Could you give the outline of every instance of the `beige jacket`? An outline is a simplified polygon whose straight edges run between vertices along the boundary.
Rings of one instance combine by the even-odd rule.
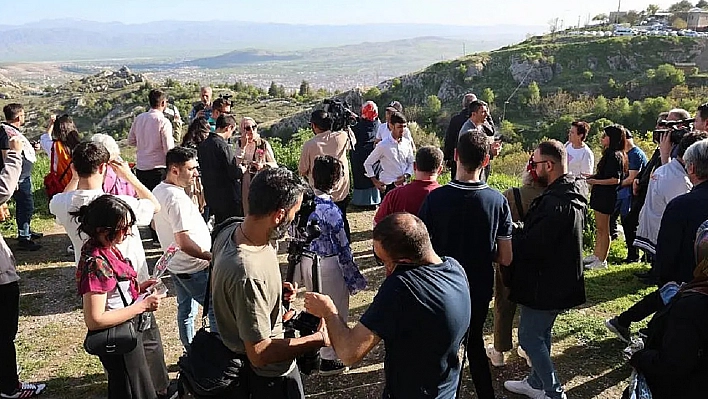
[[[19,178],[22,168],[22,153],[10,150],[4,160],[5,165],[0,174],[0,204],[3,204],[9,200],[17,188]],[[8,284],[19,280],[15,266],[15,259],[13,254],[2,236],[0,236],[0,285]]]

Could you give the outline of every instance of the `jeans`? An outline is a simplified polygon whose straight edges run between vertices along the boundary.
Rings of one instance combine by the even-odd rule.
[[[17,281],[0,285],[0,392],[9,394],[17,388],[19,383],[16,366],[16,350],[14,342],[18,330],[19,310],[19,302],[20,294],[19,285]]]
[[[632,323],[641,321],[664,308],[664,303],[661,297],[660,290],[656,290],[648,294],[628,309],[620,314],[617,319],[618,325],[629,328]]]
[[[191,342],[195,334],[194,320],[198,312],[198,304],[204,305],[205,301],[206,287],[208,276],[208,268],[197,272],[189,274],[173,274],[178,305],[177,316],[177,321],[180,339],[185,349],[188,349]],[[210,304],[208,316],[211,332],[217,332],[216,320],[213,311],[213,306]]]
[[[28,177],[20,182],[19,182],[17,190],[14,192],[13,197],[16,203],[16,219],[18,230],[18,239],[31,239],[30,226],[30,222],[34,212],[34,203],[33,199],[31,178]]]
[[[551,348],[551,331],[554,323],[560,311],[556,310],[536,310],[520,304],[520,318],[518,335],[520,345],[531,359],[532,369],[526,382],[535,389],[542,389],[546,392],[546,396],[553,399],[562,398],[563,390],[550,356]]]

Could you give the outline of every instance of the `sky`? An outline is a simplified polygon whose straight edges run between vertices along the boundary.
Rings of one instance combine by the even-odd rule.
[[[556,17],[564,20],[564,26],[577,25],[579,19],[583,23],[590,17],[617,9],[620,1],[622,10],[643,10],[649,4],[656,4],[664,8],[677,1],[606,0],[439,0],[409,0],[399,1],[363,0],[353,1],[315,0],[243,0],[215,2],[211,0],[63,0],[34,0],[24,1],[0,0],[0,3],[12,2],[12,19],[7,18],[8,14],[0,15],[0,24],[13,25],[49,19],[62,19],[67,18],[103,22],[117,21],[128,24],[167,20],[205,21],[214,20],[265,22],[318,25],[327,24],[339,25],[373,23],[426,23],[473,26],[506,24],[521,25],[548,25],[548,21]],[[234,26],[234,33],[238,32],[238,26]]]

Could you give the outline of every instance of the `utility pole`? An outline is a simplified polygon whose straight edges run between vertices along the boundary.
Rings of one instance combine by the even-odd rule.
[[[462,43],[463,51],[463,57],[466,56],[466,43],[464,42]]]

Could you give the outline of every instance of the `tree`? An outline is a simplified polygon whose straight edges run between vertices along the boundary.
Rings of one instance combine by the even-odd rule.
[[[435,95],[429,95],[426,99],[426,112],[432,116],[436,116],[440,111],[442,105],[440,99]]]
[[[552,37],[554,36],[556,32],[560,29],[561,22],[559,17],[556,17],[548,21],[549,28],[549,32]]]
[[[541,100],[540,89],[538,85],[534,80],[529,85],[527,89],[527,105],[535,108],[539,106]]]
[[[494,104],[495,98],[495,94],[491,88],[484,88],[482,92],[479,97],[479,99],[491,105]]]
[[[668,9],[668,11],[673,13],[689,11],[690,9],[694,8],[693,4],[687,0],[682,0],[682,1],[672,4]]]
[[[608,19],[608,15],[603,13],[599,14],[598,14],[591,19],[594,21],[603,21]]]
[[[594,116],[599,118],[603,117],[607,114],[608,110],[608,102],[604,95],[599,95],[595,100],[594,107],[592,112]]]
[[[588,81],[592,81],[592,80],[594,76],[592,72],[590,71],[584,71],[582,74],[583,78]]]
[[[381,95],[381,91],[378,87],[374,86],[375,87],[372,87],[364,93],[364,99],[366,100],[370,100],[374,101],[378,99]]]
[[[628,11],[623,20],[631,25],[634,25],[641,21],[642,16],[640,13],[635,10],[631,10],[629,11]]]
[[[649,4],[651,5],[647,6],[646,11],[647,16],[652,16],[656,14],[660,9],[660,6],[655,4]]]
[[[683,19],[679,17],[676,17],[672,22],[671,26],[676,29],[686,29],[688,25],[687,22]]]
[[[654,80],[660,83],[667,83],[673,86],[685,84],[685,75],[683,71],[674,67],[673,65],[667,64],[661,64],[656,70]]]
[[[271,97],[276,97],[278,94],[278,87],[274,81],[272,81],[268,90],[268,95]]]
[[[301,84],[299,88],[298,95],[302,97],[306,97],[310,95],[312,93],[309,82],[305,81],[307,80],[302,80]]]
[[[701,0],[696,3],[695,7],[703,9],[708,9],[708,1],[704,0]]]

